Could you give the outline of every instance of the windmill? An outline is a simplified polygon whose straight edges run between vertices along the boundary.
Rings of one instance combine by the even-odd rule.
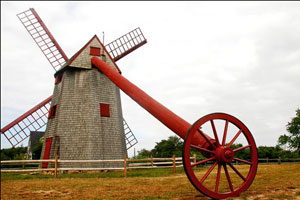
[[[122,73],[115,62],[147,43],[139,27],[133,30],[110,43],[104,46],[96,35],[91,38],[76,54],[69,59],[34,9],[30,9],[20,13],[17,16],[49,62],[55,71],[55,87],[53,96],[50,96],[1,129],[1,131],[13,147],[19,144],[27,138],[31,133],[39,130],[47,124],[45,136],[46,140],[43,147],[42,154],[42,158],[47,159],[52,157],[56,154],[60,155],[62,159],[70,159],[75,157],[78,159],[96,159],[119,158],[128,152],[126,151],[138,142],[124,119],[122,113],[119,89],[97,71],[92,69],[91,64],[86,65],[85,60],[91,56],[97,56],[112,66],[120,73]],[[120,148],[119,152],[111,151]],[[95,83],[90,81],[95,79]]]

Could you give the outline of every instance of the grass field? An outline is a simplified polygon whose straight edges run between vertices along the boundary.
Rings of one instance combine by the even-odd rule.
[[[5,200],[32,199],[73,199],[71,200],[84,199],[98,200],[105,199],[140,199],[144,200],[159,199],[210,199],[199,192],[191,185],[182,168],[178,168],[175,175],[172,174],[172,169],[160,169],[138,170],[128,171],[128,178],[123,178],[123,172],[114,172],[67,174],[60,174],[58,178],[53,178],[53,175],[35,175],[15,173],[1,173],[1,199]],[[300,199],[300,164],[280,164],[267,165],[259,165],[256,177],[250,188],[240,196],[232,199],[264,199],[268,200],[275,199]],[[198,173],[206,169],[200,168]]]

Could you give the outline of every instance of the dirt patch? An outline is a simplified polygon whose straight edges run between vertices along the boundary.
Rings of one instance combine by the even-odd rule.
[[[210,199],[199,192],[191,185],[184,173],[178,173],[174,175],[163,177],[154,177],[100,178],[66,178],[62,176],[58,178],[37,178],[25,180],[17,180],[1,179],[1,199],[5,200],[16,199],[60,199],[65,200],[70,199],[90,199],[94,200],[107,199],[141,199],[145,200],[158,199],[191,200],[189,199],[202,200],[206,200]],[[300,164],[282,164],[280,165],[260,165],[258,169],[257,175],[255,180],[249,189],[236,198],[230,198],[236,200],[243,200],[247,199],[251,200],[290,199],[300,199]]]

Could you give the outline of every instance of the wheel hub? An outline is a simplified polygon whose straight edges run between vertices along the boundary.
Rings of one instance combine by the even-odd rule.
[[[216,149],[216,160],[220,163],[229,163],[233,160],[234,156],[234,154],[233,150],[229,147],[227,147],[221,146]]]

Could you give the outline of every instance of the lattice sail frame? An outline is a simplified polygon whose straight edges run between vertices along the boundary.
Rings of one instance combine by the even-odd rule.
[[[147,43],[147,41],[144,36],[139,27],[135,29],[106,45],[105,46],[105,47],[115,62],[133,51],[138,48]]]
[[[138,143],[137,139],[136,138],[130,128],[124,118],[123,121],[124,131],[126,142],[126,144],[127,150],[134,146],[134,145]]]
[[[30,134],[30,132],[37,131],[43,127],[47,124],[47,119],[50,106],[52,98],[52,96],[51,96],[46,99],[37,105],[9,124],[2,129],[1,130],[1,134],[2,132],[13,147],[14,147],[20,143],[27,138]]]
[[[17,16],[28,32],[41,50],[55,71],[65,64],[67,62],[68,58],[64,52],[54,38],[35,10],[31,7],[30,9],[21,13],[17,14]]]

